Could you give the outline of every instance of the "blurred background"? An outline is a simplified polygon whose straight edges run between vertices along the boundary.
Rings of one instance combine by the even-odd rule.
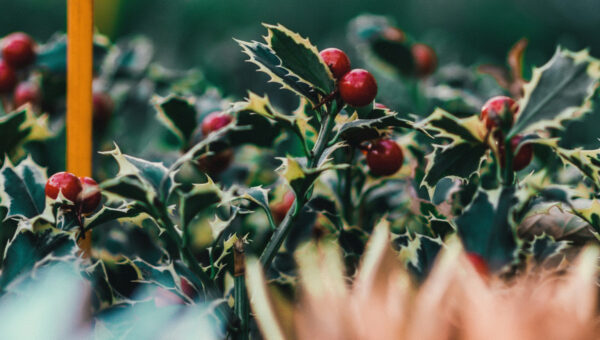
[[[594,0],[407,0],[403,1],[385,0],[370,1],[358,0],[314,0],[292,1],[238,0],[96,0],[96,24],[100,32],[113,40],[139,35],[148,36],[155,44],[157,61],[170,68],[183,69],[199,67],[210,82],[219,86],[227,96],[243,97],[248,89],[260,92],[265,86],[266,76],[255,73],[255,67],[243,62],[244,56],[232,37],[247,40],[255,39],[266,32],[259,23],[280,23],[307,36],[321,49],[330,46],[347,47],[346,26],[351,19],[362,13],[386,15],[393,19],[398,26],[419,40],[429,43],[437,50],[441,63],[458,62],[468,65],[480,63],[503,63],[508,50],[520,37],[526,37],[531,41],[526,55],[526,65],[542,64],[553,54],[557,43],[574,50],[589,47],[592,55],[600,58],[600,1]],[[44,41],[57,31],[65,31],[66,0],[0,0],[0,37],[12,31],[26,31],[39,41]]]

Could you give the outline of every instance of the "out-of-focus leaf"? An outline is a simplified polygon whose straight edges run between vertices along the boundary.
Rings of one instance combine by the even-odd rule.
[[[157,110],[157,115],[160,121],[172,132],[177,136],[180,142],[180,147],[183,148],[187,147],[197,126],[196,116],[197,116],[196,110],[193,104],[187,99],[172,95],[164,98],[154,97],[153,101]]]

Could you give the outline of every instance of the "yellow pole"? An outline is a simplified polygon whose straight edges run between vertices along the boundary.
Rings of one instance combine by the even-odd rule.
[[[66,123],[67,129],[66,133],[67,153],[67,170],[79,176],[92,176],[92,109],[93,35],[93,0],[68,0],[67,19],[67,35],[68,39],[67,54],[67,116]],[[91,236],[89,232],[80,244],[81,249],[88,254],[91,249]]]

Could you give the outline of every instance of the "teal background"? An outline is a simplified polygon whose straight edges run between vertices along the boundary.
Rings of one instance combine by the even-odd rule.
[[[150,37],[156,45],[157,60],[169,67],[183,69],[196,66],[203,69],[208,79],[222,88],[226,95],[243,96],[248,88],[256,90],[264,87],[264,79],[257,76],[252,66],[243,62],[244,57],[231,37],[247,40],[258,39],[265,31],[259,23],[281,23],[309,38],[320,48],[332,46],[347,48],[346,27],[349,20],[362,13],[385,14],[394,19],[399,27],[418,39],[432,44],[438,52],[442,63],[456,61],[468,65],[485,62],[502,63],[509,47],[521,37],[528,37],[531,43],[526,56],[527,65],[541,64],[551,56],[557,44],[573,49],[589,47],[592,55],[600,56],[600,1],[565,0],[412,0],[408,1],[320,0],[291,1],[225,0],[219,1],[195,0],[96,0],[97,12],[96,22],[101,33],[107,34],[112,39],[140,34]],[[29,32],[38,40],[45,40],[55,32],[65,30],[66,0],[0,0],[0,36],[18,30]]]

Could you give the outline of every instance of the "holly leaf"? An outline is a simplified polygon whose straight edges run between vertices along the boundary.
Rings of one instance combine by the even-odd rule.
[[[591,99],[600,79],[600,62],[590,57],[586,50],[576,53],[561,49],[557,49],[556,53],[549,62],[540,68],[534,69],[531,81],[524,86],[524,96],[519,102],[520,109],[515,123],[509,133],[509,138],[518,134],[524,134],[551,128],[562,129],[562,121],[576,118],[591,110]]]
[[[420,234],[417,234],[414,238],[407,241],[405,245],[401,246],[400,255],[404,260],[408,269],[417,276],[420,281],[423,281],[432,268],[438,253],[442,248],[442,241],[438,238],[432,238],[428,236]]]
[[[35,163],[30,156],[28,157],[15,166],[7,158],[0,172],[0,206],[5,206],[8,210],[5,218],[32,218],[40,215],[44,212],[45,206],[45,186],[47,178],[46,171]]]
[[[154,97],[153,102],[157,111],[157,116],[160,122],[164,125],[179,139],[181,149],[189,145],[193,134],[198,124],[196,120],[197,113],[193,103],[188,99],[181,97],[171,95],[167,97]]]
[[[345,120],[337,124],[335,128],[336,136],[333,140],[341,139],[352,145],[357,145],[364,141],[374,139],[380,137],[390,128],[396,128],[417,129],[426,134],[428,133],[412,121],[407,119],[401,118],[399,113],[392,112],[388,110],[374,109],[369,119],[359,119],[356,112],[351,116]]]
[[[142,212],[140,208],[134,204],[130,203],[123,203],[120,207],[115,207],[103,206],[101,210],[89,217],[85,218],[84,226],[86,230],[92,229],[97,226],[111,221],[117,220],[121,218],[130,218],[138,216]]]
[[[483,191],[478,192],[472,202],[468,205],[460,216],[455,221],[459,235],[467,252],[472,252],[481,255],[492,268],[498,269],[514,260],[515,251],[517,247],[515,232],[509,220],[511,209],[516,204],[515,187],[507,187],[502,190],[498,199],[493,203],[488,193]]]
[[[47,116],[36,117],[28,105],[24,109],[10,113],[4,116],[0,117],[0,136],[2,136],[0,143],[0,160],[5,154],[12,155],[25,141],[40,140],[50,137],[50,133],[47,126]]]
[[[21,228],[7,246],[4,259],[2,273],[0,277],[0,287],[5,287],[19,277],[28,273],[35,268],[50,260],[55,260],[66,257],[74,258],[76,252],[78,248],[73,234],[52,228],[47,228],[38,232],[34,232],[25,228]]]
[[[307,39],[281,25],[272,25],[264,24],[268,31],[268,35],[265,39],[271,48],[282,61],[282,65],[315,88],[323,94],[329,94],[334,90],[335,86],[333,76],[328,67],[319,55],[317,48]]]
[[[200,184],[193,184],[190,190],[180,193],[180,214],[183,227],[184,226],[188,226],[192,219],[205,209],[221,201],[223,194],[219,187],[209,178],[208,182]]]
[[[344,169],[349,165],[343,164],[339,165],[329,164],[322,165],[315,169],[308,169],[299,162],[301,160],[289,157],[281,158],[282,164],[277,170],[284,179],[288,182],[295,193],[296,197],[302,196],[311,184],[318,178],[320,174],[328,170]]]
[[[174,178],[176,171],[170,172],[162,163],[156,162],[151,162],[138,158],[123,154],[116,144],[113,151],[101,152],[101,154],[113,156],[119,167],[119,170],[115,178],[107,180],[101,184],[101,188],[125,198],[132,199],[141,202],[147,207],[152,206],[156,198],[166,201],[168,197],[177,186]]]
[[[292,91],[304,97],[315,106],[319,101],[319,95],[325,95],[331,93],[334,89],[334,81],[331,73],[318,54],[318,50],[306,39],[282,26],[264,25],[268,30],[268,34],[265,38],[267,44],[255,41],[247,42],[236,40],[242,48],[243,52],[251,58],[247,60],[257,65],[260,71],[270,76],[270,81],[278,83],[284,88]]]
[[[486,132],[485,128],[477,116],[473,116],[466,118],[459,118],[441,109],[437,108],[429,117],[417,123],[416,127],[423,130],[431,132],[436,138],[442,139],[446,139],[452,142],[456,142],[483,143]]]
[[[431,198],[433,196],[436,184],[442,179],[448,177],[452,179],[467,179],[473,174],[479,171],[486,156],[487,146],[483,144],[464,143],[455,143],[447,145],[435,145],[433,152],[426,156],[428,163],[425,171],[425,175],[420,186],[425,186]]]

